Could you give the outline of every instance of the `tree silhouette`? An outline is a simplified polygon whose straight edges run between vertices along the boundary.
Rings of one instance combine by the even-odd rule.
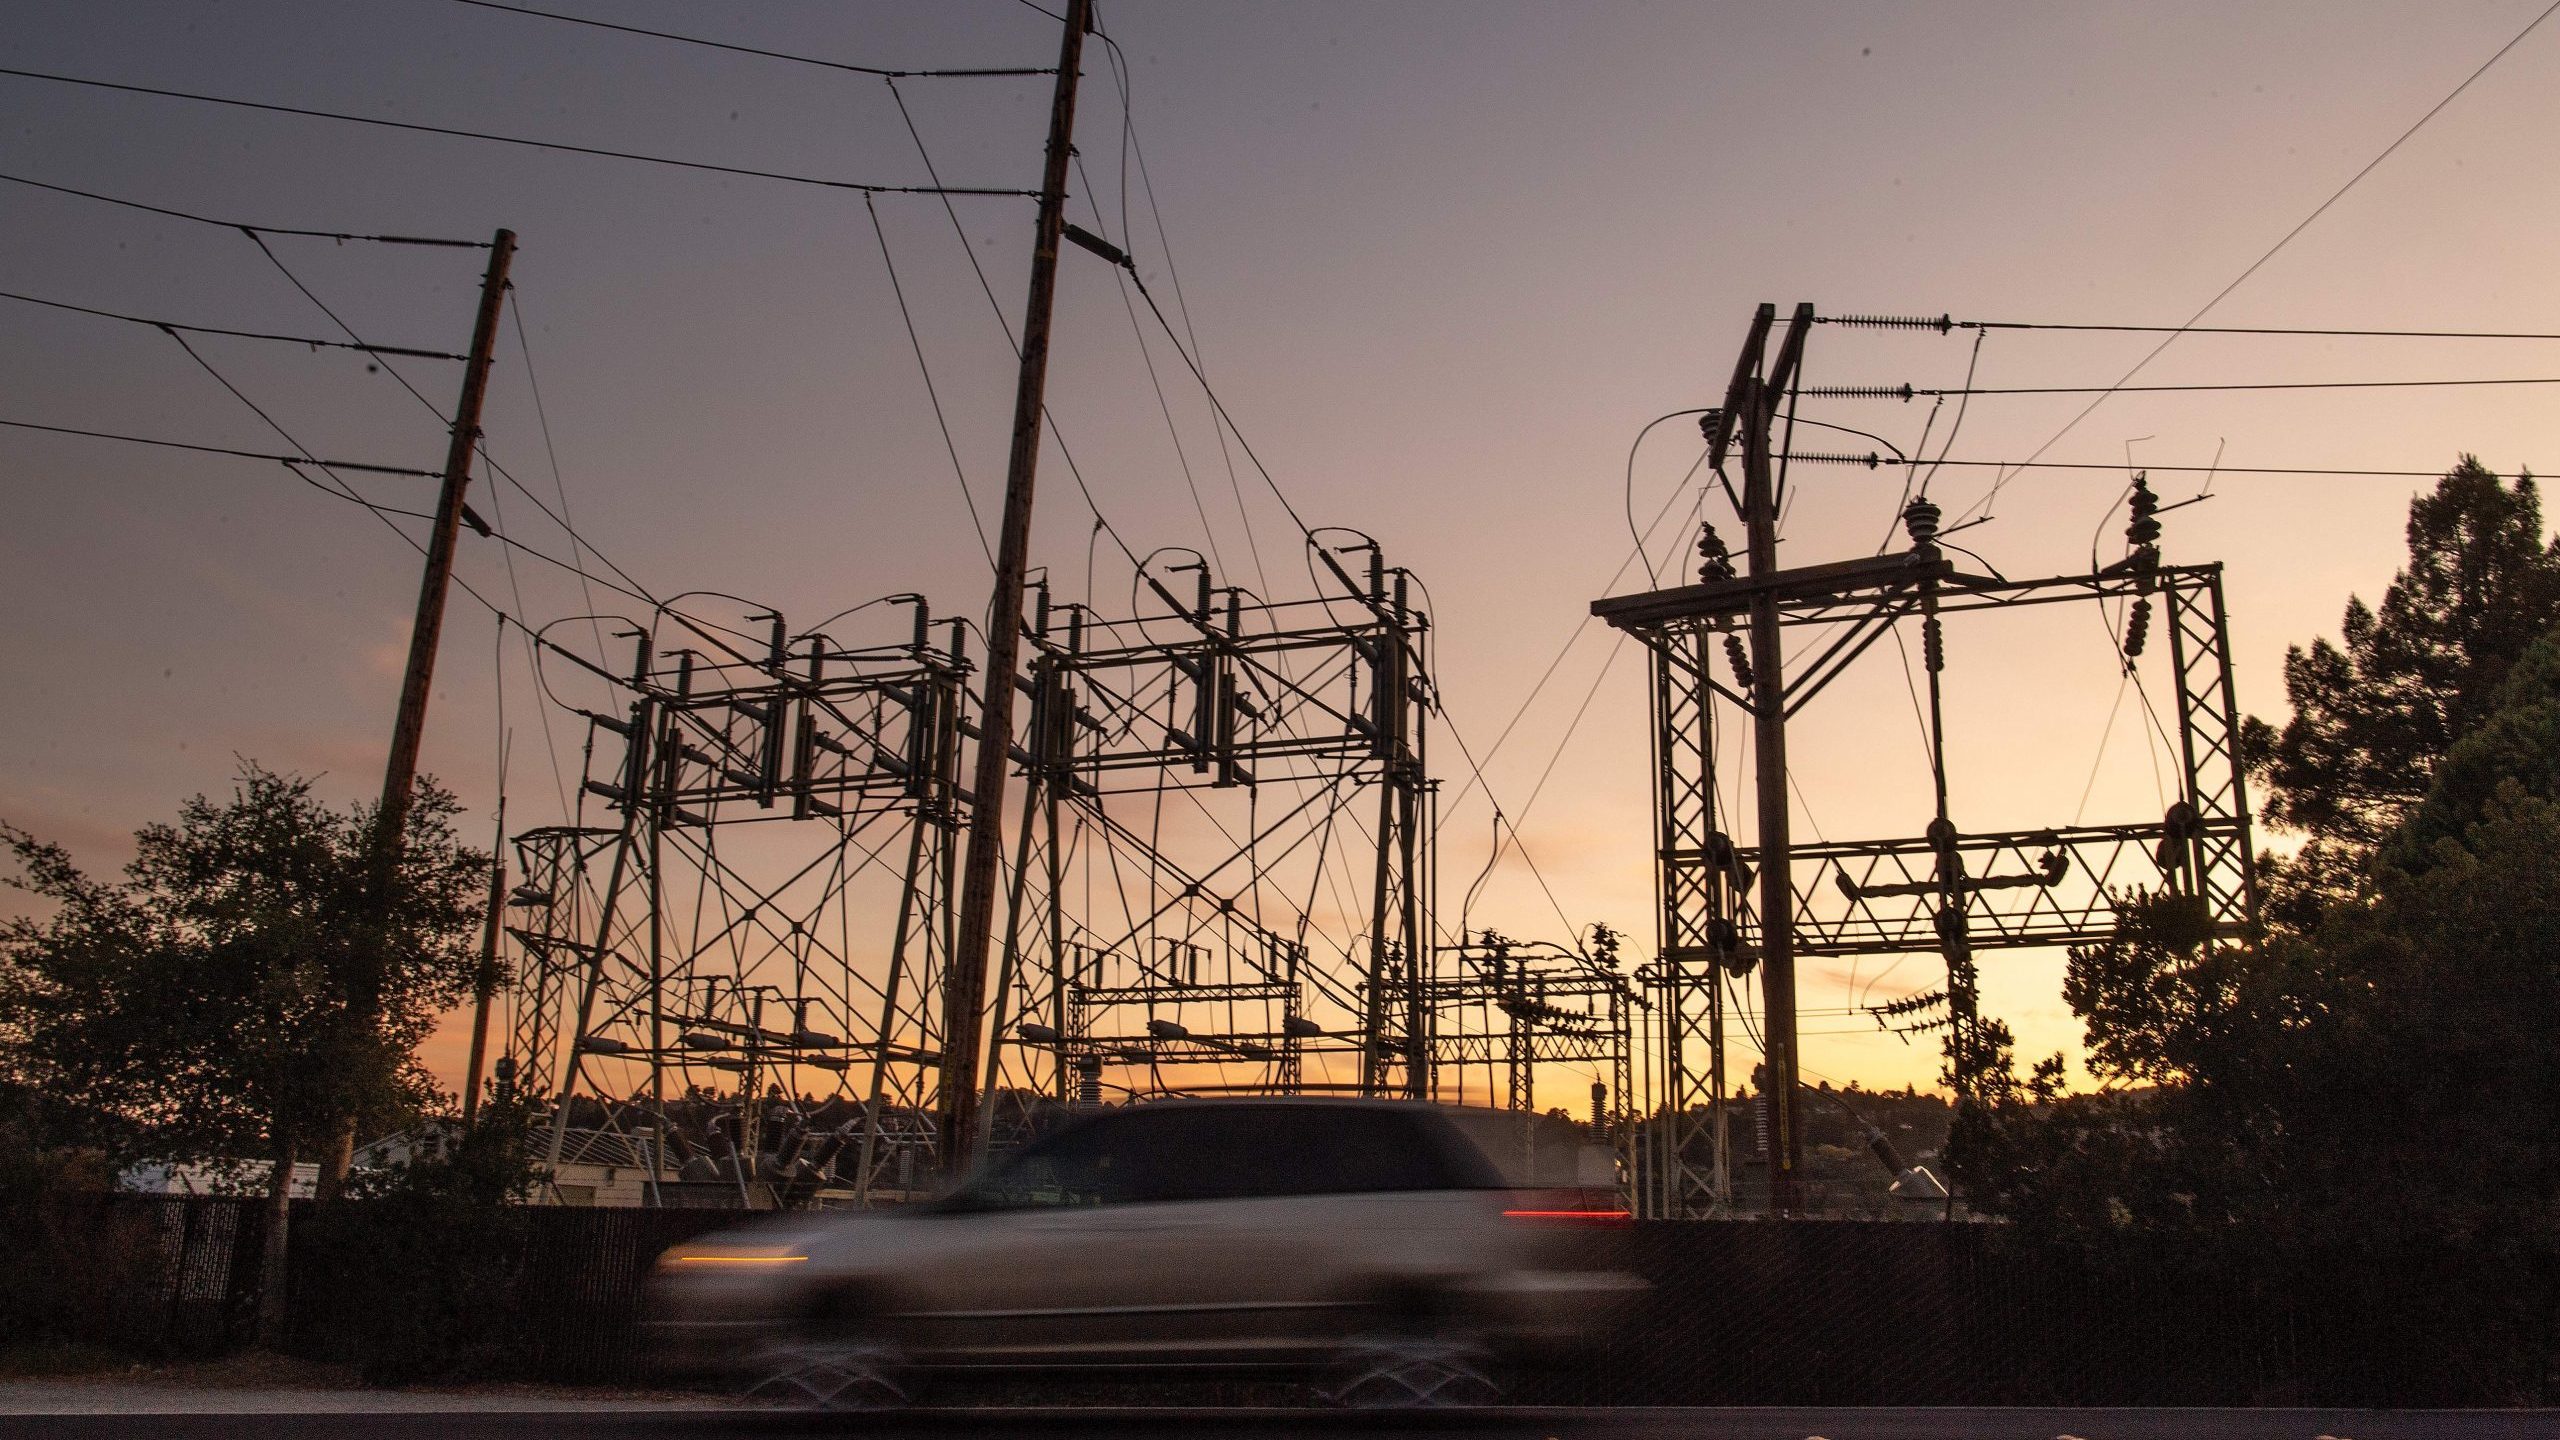
[[[2300,930],[2314,924],[2320,907],[2354,892],[2372,850],[2425,798],[2452,743],[2478,726],[2509,669],[2528,646],[2560,624],[2560,544],[2546,538],[2537,486],[2529,473],[2508,485],[2467,454],[2429,493],[2412,502],[2407,527],[2408,563],[2386,590],[2378,610],[2351,597],[2342,621],[2342,645],[2322,639],[2288,650],[2283,679],[2293,714],[2280,730],[2252,716],[2242,744],[2265,791],[2264,817],[2307,838],[2299,854],[2270,866],[2275,922]]]
[[[190,798],[174,825],[150,825],[136,833],[136,857],[120,882],[88,878],[61,848],[2,824],[0,837],[21,868],[7,883],[51,905],[51,914],[0,926],[0,1081],[38,1093],[78,1097],[98,1123],[91,1140],[117,1159],[269,1158],[268,1339],[279,1321],[290,1180],[295,1159],[332,1134],[331,1118],[355,1113],[379,1124],[414,1109],[433,1090],[413,1056],[437,1013],[460,1000],[472,978],[486,859],[457,844],[450,823],[459,807],[450,793],[423,781],[409,815],[403,857],[384,893],[372,891],[369,809],[330,810],[313,795],[309,781],[244,763],[228,799]],[[368,1024],[349,1003],[351,981],[379,953],[389,956],[381,1006]],[[387,943],[368,927],[387,915]]]

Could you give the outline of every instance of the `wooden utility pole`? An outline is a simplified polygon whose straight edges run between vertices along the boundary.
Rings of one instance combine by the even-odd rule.
[[[505,840],[503,774],[502,763],[502,789],[497,811],[480,963],[474,978],[473,1019],[460,1121],[467,1131],[476,1119],[487,1048],[488,1031],[493,997],[501,978],[497,962],[498,940],[502,923],[507,869],[503,851]]]
[[[480,418],[516,236],[503,228],[495,233],[483,282],[466,369],[452,427],[439,501],[432,529],[381,798],[377,840],[384,860],[396,860],[413,794],[426,714],[473,455],[481,438]]]
[[[1067,0],[1039,204],[993,598],[988,618],[988,642],[956,944],[946,973],[938,1113],[940,1155],[946,1174],[959,1175],[977,1149],[976,1133],[981,1121],[977,1083],[1000,859],[1003,846],[1002,808],[1013,738],[1013,706],[1050,333],[1082,41],[1091,24],[1092,0]]]
[[[396,873],[415,785],[418,759],[473,454],[481,438],[480,418],[516,236],[502,228],[493,237],[430,537],[408,657],[373,838],[372,881],[377,898],[384,896]],[[379,1015],[388,936],[377,932],[349,985],[349,1012],[359,1027],[369,1027]],[[334,1141],[321,1155],[317,1195],[331,1200],[341,1192],[352,1157],[354,1116],[343,1117]]]
[[[1749,619],[1760,874],[1761,979],[1763,992],[1765,1081],[1770,1120],[1768,1167],[1771,1213],[1787,1216],[1801,1206],[1802,1137],[1797,1112],[1799,1068],[1793,944],[1793,897],[1790,858],[1790,801],[1785,748],[1785,693],[1778,599],[1774,587],[1758,589],[1750,601]],[[1814,313],[1809,303],[1795,309],[1777,356],[1764,375],[1737,375],[1745,479],[1742,505],[1747,531],[1747,579],[1760,581],[1776,572],[1778,500],[1773,477],[1771,433],[1779,406],[1790,387]],[[1753,330],[1755,341],[1764,334],[1774,309],[1764,305]]]

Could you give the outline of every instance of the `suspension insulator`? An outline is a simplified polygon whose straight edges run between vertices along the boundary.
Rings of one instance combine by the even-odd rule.
[[[1942,512],[1940,508],[1924,497],[1913,499],[1905,508],[1902,517],[1915,549],[1930,547],[1938,536]]]
[[[1727,657],[1739,688],[1748,691],[1754,687],[1754,674],[1742,640],[1738,635],[1729,632],[1724,635],[1724,645]]]
[[[1933,615],[1926,618],[1923,623],[1924,664],[1927,671],[1934,674],[1943,672],[1945,663],[1942,621]]]
[[[1701,583],[1711,583],[1734,580],[1736,572],[1728,547],[1710,522],[1702,525],[1697,547],[1701,559],[1699,578]]]
[[[1747,974],[1756,964],[1757,954],[1744,946],[1739,927],[1732,919],[1720,916],[1708,921],[1707,938],[1712,961],[1717,968],[1733,975]]]
[[[1831,399],[1898,399],[1907,403],[1914,398],[1917,392],[1908,382],[1897,386],[1807,387],[1798,392],[1802,398]]]
[[[2137,551],[2155,546],[2162,533],[2162,524],[2155,518],[2159,507],[2158,497],[2148,486],[2147,473],[2136,473],[2128,503],[2129,519],[2126,535],[2129,546]]]
[[[1938,909],[1933,916],[1933,922],[1943,953],[1959,957],[1970,957],[1968,913],[1959,905],[1947,905]]]
[[[1846,315],[1824,318],[1830,323],[1853,328],[1909,329],[1933,330],[1943,335],[1956,328],[1950,314],[1937,317],[1924,317],[1869,315]]]
[[[2133,601],[2128,617],[2124,653],[2130,670],[2130,662],[2142,655],[2146,644],[2151,615],[2151,599],[2143,595]]]

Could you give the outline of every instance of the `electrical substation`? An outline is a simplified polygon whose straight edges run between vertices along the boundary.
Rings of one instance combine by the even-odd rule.
[[[1912,1032],[1943,1032],[1952,1088],[1965,1097],[1984,1058],[1977,952],[2089,944],[2113,934],[2115,898],[2137,890],[2194,896],[2219,937],[2238,938],[2255,925],[2257,901],[2220,566],[2163,564],[2156,499],[2136,475],[2125,560],[2088,574],[2019,582],[1962,568],[1941,548],[1942,511],[1922,493],[1902,508],[1905,546],[1873,557],[1779,569],[1773,556],[1791,463],[1858,463],[1858,457],[1792,454],[1794,401],[1815,310],[1798,305],[1770,356],[1775,307],[1763,305],[1751,324],[1722,406],[1704,413],[1708,469],[1720,479],[1736,445],[1745,478],[1733,500],[1749,538],[1742,569],[1711,524],[1701,534],[1697,583],[1594,602],[1592,613],[1642,641],[1650,654],[1659,953],[1637,973],[1650,1001],[1642,1038],[1657,1121],[1630,1176],[1633,1208],[1654,1218],[1698,1217],[1729,1210],[1736,1196],[1729,1057],[1734,990],[1758,979],[1769,1207],[1782,1215],[1797,1207],[1802,1164],[1795,962],[1803,956],[1938,956],[1943,985],[1875,1008],[1880,1019]],[[2157,819],[1970,834],[1953,821],[1943,720],[1947,620],[2076,601],[2118,607],[2109,629],[2128,677],[2143,660],[2157,603],[2175,695],[2176,799]],[[1884,636],[1909,620],[1920,632],[1934,813],[1905,837],[1797,844],[1790,835],[1787,723]],[[1751,741],[1754,833],[1747,844],[1718,800],[1721,726],[1744,726]],[[1928,329],[1932,322],[1843,317],[1830,323]]]
[[[2533,264],[2534,106],[2560,3],[2422,27],[2375,18],[1729,14],[1691,7],[913,5],[237,5],[143,24],[37,0],[11,61],[17,397],[0,414],[17,489],[15,652],[50,682],[16,720],[0,836],[0,1207],[29,1230],[5,1306],[27,1414],[436,1416],[449,1429],[807,1425],[1367,1429],[1362,1412],[1443,1410],[1464,1429],[1892,1431],[2350,1429],[2503,1434],[2554,1400],[2560,966],[2560,552],[2532,400],[2560,392],[2560,317]]]
[[[1357,531],[1307,533],[1309,593],[1278,600],[1226,582],[1188,549],[1143,556],[1119,614],[1026,589],[1007,839],[971,1064],[975,1152],[1005,1148],[1072,1110],[1178,1095],[1331,1093],[1485,1103],[1518,1115],[1522,1163],[1537,1166],[1539,1067],[1593,1076],[1581,1134],[1635,1214],[1804,1213],[1794,965],[1812,957],[1930,957],[1940,982],[1866,1008],[1878,1025],[1943,1044],[1959,1096],[1982,1058],[1979,968],[1995,952],[2085,944],[2112,933],[2116,898],[2137,891],[2194,896],[2221,937],[2245,935],[2257,909],[2219,567],[2163,561],[2157,498],[2135,477],[2123,560],[2085,574],[2016,581],[1956,560],[1925,491],[1902,505],[1900,543],[1875,556],[1776,568],[1772,530],[1791,467],[1863,462],[1786,442],[1813,310],[1758,313],[1721,405],[1703,412],[1706,468],[1741,517],[1743,555],[1704,525],[1697,581],[1595,601],[1591,612],[1648,654],[1658,944],[1624,957],[1612,932],[1522,940],[1454,927],[1438,893],[1432,622],[1418,580]],[[616,699],[577,710],[588,728],[583,796],[605,820],[516,836],[508,1073],[552,1103],[551,1162],[620,1155],[647,1175],[648,1204],[694,1195],[884,1203],[921,1196],[951,1164],[948,1106],[960,861],[988,684],[966,632],[917,596],[892,596],[803,629],[768,611],[715,623],[668,608],[610,631],[585,616],[546,630],[543,655]],[[2032,606],[2098,605],[2128,677],[2148,661],[2168,676],[2180,773],[2164,814],[2028,829],[1966,831],[1945,771],[1946,630]],[[1935,808],[1896,836],[1799,842],[1787,831],[1786,725],[1891,633],[1917,634]],[[1756,796],[1745,818],[1719,799],[1745,756]],[[1755,1127],[1735,1133],[1741,1078],[1758,1066]],[[629,649],[583,656],[561,638],[586,635]]]
[[[1653,934],[1567,920],[1443,701],[1429,582],[1363,530],[1308,522],[1251,447],[1125,245],[1066,221],[1078,80],[1091,3],[1066,0],[1055,67],[884,74],[1055,77],[1040,189],[848,184],[753,170],[736,173],[860,191],[964,497],[970,492],[873,196],[1036,198],[1029,294],[1018,331],[978,272],[1019,365],[1000,526],[984,544],[992,590],[876,597],[814,621],[723,592],[651,593],[570,527],[565,486],[556,509],[489,457],[479,425],[502,314],[511,312],[513,232],[483,242],[243,226],[79,190],[63,194],[243,233],[347,339],[216,330],[57,305],[182,336],[183,331],[464,364],[451,413],[390,370],[449,429],[443,470],[319,460],[191,347],[186,352],[291,446],[280,454],[14,421],[23,428],[283,463],[306,482],[389,517],[338,472],[440,479],[380,806],[395,821],[410,805],[454,562],[465,528],[575,574],[586,614],[514,615],[464,586],[523,647],[550,724],[568,718],[582,761],[555,765],[561,817],[506,834],[504,802],[462,1120],[469,1125],[486,1073],[537,1110],[553,1200],[658,1205],[903,1204],[1076,1111],[1194,1095],[1362,1095],[1496,1111],[1494,1150],[1538,1185],[1609,1191],[1643,1218],[1823,1213],[1804,1176],[1803,962],[1921,960],[1934,981],[1833,1012],[1941,1050],[1959,1104],[1995,1050],[1981,976],[2002,955],[2106,940],[2128,895],[2185,896],[2221,940],[2252,934],[2259,906],[2221,567],[2165,558],[2161,499],[2127,457],[2122,559],[2080,573],[2014,580],[1964,546],[1928,488],[1955,439],[1916,455],[1798,408],[2040,391],[1804,384],[1815,334],[1981,330],[2115,328],[1757,310],[1717,403],[1694,409],[1703,453],[1664,508],[1696,570],[1663,579],[1627,504],[1647,589],[1591,600],[1586,616],[1645,654],[1644,715],[1600,713],[1624,746],[1645,735],[1649,830],[1606,838],[1653,879]],[[1228,454],[1249,562],[1230,563],[1201,507],[1201,549],[1128,540],[1063,451],[1091,519],[1080,590],[1031,555],[1059,265],[1104,266],[1148,352],[1139,301],[1293,531],[1270,569]],[[2087,606],[2149,717],[2159,812],[1993,826],[1948,769],[1949,685],[1963,685],[1965,636],[2048,606]],[[1889,637],[1903,657],[1930,799],[1874,838],[1799,837],[1797,770],[1820,757],[1789,731]],[[489,250],[468,355],[365,344],[260,237]],[[1812,477],[1900,468],[1906,480],[1875,553],[1779,565],[1788,501],[1848,509]],[[1532,872],[1559,925],[1517,938],[1471,923],[1476,891],[1513,855]],[[566,559],[503,536],[464,501],[476,463],[530,500],[571,539]],[[1440,873],[1444,827],[1471,797],[1492,811],[1493,850],[1454,905]],[[1949,1197],[1836,1096],[1907,1200]],[[1799,424],[1874,440],[1866,454],[1798,442]]]

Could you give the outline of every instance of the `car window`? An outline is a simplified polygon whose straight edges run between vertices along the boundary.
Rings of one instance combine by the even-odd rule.
[[[1259,1143],[1236,1107],[1178,1107],[1136,1110],[1125,1118],[1133,1140],[1130,1198],[1135,1201],[1190,1201],[1232,1198],[1252,1191],[1249,1184]]]
[[[1237,1167],[1239,1142],[1212,1112],[1184,1109],[1138,1110],[1100,1117],[1067,1127],[1026,1147],[954,1198],[958,1209],[1014,1209],[1126,1204],[1221,1197]]]
[[[1025,1148],[954,1200],[959,1209],[1011,1209],[1440,1190],[1499,1184],[1470,1146],[1415,1114],[1382,1106],[1238,1105],[1170,1105],[1125,1111],[1072,1125]]]
[[[1449,1188],[1451,1180],[1433,1138],[1413,1116],[1387,1109],[1296,1107],[1286,1127],[1295,1161],[1292,1194],[1348,1194],[1418,1191]]]
[[[1124,1116],[1106,1116],[1069,1126],[1040,1139],[1011,1156],[954,1197],[955,1209],[998,1210],[1084,1206],[1125,1202],[1128,1198],[1130,1151],[1122,1132]]]
[[[1187,1198],[1237,1198],[1407,1192],[1479,1187],[1482,1178],[1451,1154],[1448,1138],[1418,1114],[1382,1107],[1307,1105],[1236,1106],[1190,1110],[1183,1149],[1190,1158],[1188,1171],[1167,1178]]]

